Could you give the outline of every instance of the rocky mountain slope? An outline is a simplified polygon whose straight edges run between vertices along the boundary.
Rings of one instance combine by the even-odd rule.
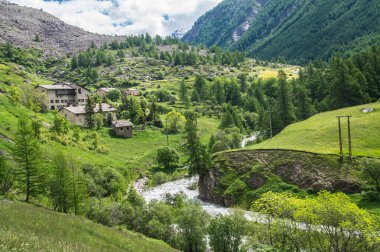
[[[57,18],[43,11],[10,3],[4,0],[0,0],[0,42],[9,42],[15,45],[23,47],[34,47],[43,49],[46,56],[62,56],[68,53],[74,53],[88,48],[93,42],[97,45],[101,45],[106,42],[109,43],[115,40],[121,40],[125,37],[120,37],[96,34],[85,31],[77,27],[66,24]],[[39,41],[35,40],[38,34]]]
[[[379,1],[373,0],[366,1],[362,0],[352,0],[336,1],[324,0],[316,1],[294,0],[225,0],[198,20],[190,31],[184,36],[184,40],[193,43],[204,44],[208,46],[215,45],[245,51],[248,55],[266,59],[284,57],[291,63],[302,63],[318,59],[326,60],[336,53],[346,51],[359,51],[371,45],[378,44],[380,33],[380,5]]]

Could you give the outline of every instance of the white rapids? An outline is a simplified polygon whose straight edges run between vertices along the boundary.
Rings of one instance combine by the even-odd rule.
[[[246,147],[249,142],[256,141],[258,138],[260,134],[260,132],[257,132],[253,135],[243,139],[241,143],[241,147],[243,148]]]
[[[193,184],[198,182],[198,176],[193,176],[195,177],[182,179],[171,182],[166,183],[150,189],[143,191],[141,187],[137,189],[145,200],[148,202],[155,200],[161,201],[165,199],[165,195],[168,194],[174,195],[178,193],[183,192],[187,197],[189,199],[200,204],[203,209],[211,216],[224,215],[230,214],[232,209],[230,208],[220,206],[206,202],[202,201],[198,198],[199,194],[198,189],[193,190],[189,189]],[[259,214],[254,212],[244,211],[245,217],[249,220],[261,222],[265,222],[263,217]]]

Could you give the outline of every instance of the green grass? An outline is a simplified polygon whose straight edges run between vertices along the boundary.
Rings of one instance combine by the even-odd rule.
[[[90,164],[94,165],[115,167],[121,169],[125,169],[142,172],[155,165],[155,160],[156,150],[167,143],[166,136],[160,129],[147,129],[143,131],[135,130],[133,138],[121,138],[113,136],[110,129],[106,128],[102,128],[98,133],[100,137],[100,144],[110,150],[107,154],[101,154],[88,148],[92,140],[78,144],[71,143],[67,146],[55,141],[46,138],[41,147],[45,159],[49,160],[59,151],[63,153],[69,158],[76,160],[79,165]],[[9,139],[13,139],[17,128],[18,117],[23,113],[33,115],[31,112],[19,105],[15,104],[4,94],[0,94],[0,116],[2,120],[0,120],[0,134]],[[199,122],[200,132],[203,143],[207,143],[211,134],[215,133],[219,124],[219,119],[200,117]],[[169,143],[171,147],[179,150],[182,143],[182,137],[180,133],[175,135],[169,135]],[[45,124],[51,124],[54,117],[53,112],[43,114],[38,114],[42,119]],[[0,149],[11,150],[12,143],[6,142],[0,137]],[[84,129],[81,132],[81,138],[88,134],[92,134],[90,130]],[[183,162],[184,157],[180,158]],[[72,132],[68,134],[71,137]]]
[[[29,73],[29,72],[22,67],[15,64],[9,63],[5,64],[0,64],[0,88],[6,91],[8,90],[11,85],[20,85],[24,83],[30,83],[30,84],[35,86],[39,84],[41,85],[46,84],[51,84],[52,82],[41,77],[37,75]]]
[[[158,252],[175,251],[163,242],[147,238],[140,234],[133,233],[124,229],[109,228],[92,222],[82,217],[56,213],[51,211],[28,204],[19,202],[0,201],[0,251],[87,251],[91,252],[100,251],[156,251]]]
[[[282,149],[297,150],[323,154],[339,154],[338,121],[336,116],[341,115],[351,115],[352,144],[354,156],[362,156],[380,158],[380,103],[374,103],[360,106],[346,108],[335,111],[321,113],[301,122],[290,125],[279,134],[272,139],[267,140],[262,143],[248,147],[250,149]],[[347,154],[348,152],[347,120],[342,120],[342,133],[343,137],[344,153]],[[367,107],[375,108],[374,112],[366,114],[361,112],[361,108]]]

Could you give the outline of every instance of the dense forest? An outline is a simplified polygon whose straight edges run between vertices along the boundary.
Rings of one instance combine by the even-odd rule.
[[[283,56],[289,63],[304,63],[318,59],[327,60],[337,53],[348,54],[359,51],[371,45],[377,44],[379,32],[379,19],[377,14],[380,7],[378,1],[356,1],[352,0],[342,1],[281,1],[274,1],[224,1],[213,10],[207,13],[196,22],[193,28],[183,39],[192,43],[203,44],[208,46],[217,45],[244,51],[250,56],[266,59],[276,59]],[[233,38],[233,31],[246,19],[250,24],[249,29],[235,42]],[[248,14],[254,10],[258,10],[254,18],[250,19]],[[222,13],[234,13],[231,20],[224,18],[228,16]],[[217,39],[219,33],[224,34]]]

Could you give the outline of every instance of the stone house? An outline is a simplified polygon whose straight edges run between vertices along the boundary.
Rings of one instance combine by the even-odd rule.
[[[84,105],[80,106],[73,106],[65,107],[60,110],[60,113],[65,116],[68,120],[72,122],[72,123],[82,127],[86,127],[86,125],[85,114],[86,114]],[[116,115],[117,109],[105,103],[101,103],[101,109],[104,119],[106,119],[108,114],[112,114],[111,115],[113,121],[117,120],[117,116]],[[100,106],[98,103],[94,109],[95,114],[101,113],[100,112]]]
[[[131,89],[128,89],[124,92],[125,96],[139,96],[140,94],[139,90],[130,88]]]
[[[55,84],[49,85],[40,85],[35,88],[37,91],[45,96],[44,103],[48,110],[59,110],[67,106],[74,105],[79,105],[77,106],[85,105],[87,96],[91,94],[91,91],[76,84],[72,84],[60,82],[56,82]]]
[[[128,120],[117,120],[112,123],[112,126],[113,130],[117,136],[128,137],[132,137],[133,135],[133,124]]]
[[[111,90],[116,90],[116,88],[112,88],[104,87],[105,88],[100,88],[94,93],[97,95],[103,98],[107,96],[108,92],[113,91]]]

